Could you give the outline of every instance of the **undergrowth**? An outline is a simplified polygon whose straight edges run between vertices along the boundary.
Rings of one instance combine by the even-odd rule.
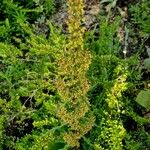
[[[149,15],[149,0],[143,0],[133,5],[129,6],[130,17],[129,22],[125,22],[122,17],[117,14],[111,16],[110,12],[117,11],[116,7],[110,8],[108,17],[105,13],[99,16],[99,36],[95,30],[86,31],[83,24],[84,4],[82,0],[76,1],[67,0],[67,6],[69,19],[67,23],[67,32],[64,34],[50,22],[49,18],[58,8],[57,4],[61,5],[63,1],[43,0],[29,0],[25,1],[11,0],[4,0],[0,2],[0,35],[0,150],[56,150],[60,149],[67,150],[73,149],[90,150],[138,150],[142,149],[146,150],[150,149],[150,140],[149,95],[149,24],[150,20]],[[123,40],[127,43],[121,43],[118,30],[122,26],[123,22],[125,23],[123,31],[126,35]],[[124,49],[130,54],[125,56]]]

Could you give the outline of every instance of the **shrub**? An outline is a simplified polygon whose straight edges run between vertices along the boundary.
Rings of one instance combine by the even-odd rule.
[[[57,91],[54,85],[56,74],[57,67],[56,60],[60,52],[61,46],[63,44],[64,38],[60,36],[58,32],[56,32],[51,28],[51,36],[47,39],[43,36],[33,34],[30,28],[25,24],[26,31],[30,36],[26,39],[25,43],[18,43],[20,48],[7,43],[0,43],[1,52],[0,53],[2,68],[3,68],[0,74],[0,91],[1,96],[0,103],[1,113],[0,117],[1,121],[0,133],[1,141],[1,145],[2,149],[8,148],[11,149],[30,149],[41,148],[46,148],[53,139],[54,128],[59,126],[59,122],[55,115],[56,111],[56,106],[58,99]],[[43,144],[42,146],[40,140]]]
[[[150,10],[150,1],[146,0],[144,0],[139,2],[135,5],[131,6],[130,10],[133,22],[138,25],[139,28],[141,33],[141,36],[147,37],[148,36],[149,38],[150,28],[149,24],[150,18],[150,14],[149,16]]]

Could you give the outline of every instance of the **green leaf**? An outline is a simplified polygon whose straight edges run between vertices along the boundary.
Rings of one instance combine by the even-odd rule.
[[[150,89],[144,90],[146,91],[142,90],[138,95],[136,99],[136,102],[142,106],[148,109],[150,109]]]
[[[59,150],[61,149],[66,145],[63,143],[58,142],[60,143],[57,142],[53,142],[55,143],[50,143],[47,150]]]
[[[150,48],[147,48],[147,52],[149,57],[150,57]]]
[[[101,3],[101,4],[104,3],[109,2],[113,2],[113,0],[102,0]]]
[[[150,70],[150,58],[148,58],[144,60],[144,64],[146,68]]]

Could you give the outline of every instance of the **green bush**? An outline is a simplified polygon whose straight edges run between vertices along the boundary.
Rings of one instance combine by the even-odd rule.
[[[143,93],[139,96],[138,94],[144,86],[142,76],[142,69],[139,54],[135,54],[129,57],[123,58],[122,46],[117,37],[117,31],[120,26],[122,21],[120,17],[116,16],[112,21],[104,16],[100,16],[100,23],[99,36],[95,37],[94,30],[88,31],[84,35],[84,27],[80,27],[83,13],[83,5],[81,2],[78,9],[71,0],[68,8],[73,15],[68,16],[73,19],[68,21],[69,31],[65,36],[48,21],[50,15],[55,11],[55,7],[58,1],[50,0],[4,0],[0,2],[0,36],[0,150],[40,150],[77,149],[70,147],[78,146],[84,150],[123,150],[150,149],[150,141],[149,128],[150,120],[142,114],[148,110],[142,107],[138,103],[145,107],[149,108],[149,94],[149,90],[145,91],[147,95],[143,102]],[[130,11],[132,18],[132,23],[137,25],[142,37],[149,37],[149,30],[148,23],[150,19],[148,14],[149,12],[149,2],[144,0],[131,7]],[[145,65],[144,69],[149,68],[149,58],[143,61]],[[129,31],[134,31],[130,23],[128,25]],[[129,38],[136,35],[129,32]],[[139,51],[144,46],[140,45]],[[131,42],[128,38],[126,42]]]
[[[142,36],[147,36],[149,37],[150,32],[150,28],[149,24],[150,20],[150,14],[149,16],[150,10],[150,1],[148,0],[143,0],[141,1],[136,4],[132,6],[131,5],[130,11],[132,18],[133,22],[138,25],[139,28]]]
[[[139,64],[139,55],[136,54],[130,57],[123,59],[121,55],[121,47],[118,40],[116,36],[117,30],[120,23],[120,19],[116,18],[114,22],[107,22],[107,19],[101,18],[100,23],[100,35],[98,40],[93,40],[95,35],[87,37],[85,45],[90,47],[93,54],[93,60],[88,73],[89,78],[92,84],[91,90],[89,92],[89,96],[93,111],[96,117],[95,127],[92,130],[87,136],[87,138],[82,143],[83,149],[91,150],[93,149],[98,150],[107,149],[111,150],[115,149],[116,150],[127,149],[133,148],[137,146],[137,140],[134,138],[144,125],[149,124],[149,120],[142,117],[136,110],[138,106],[135,101],[136,96],[133,98],[132,90],[136,88],[136,84],[140,77],[140,67],[136,65]],[[144,148],[150,145],[144,144],[144,138],[146,139],[148,137],[144,128],[143,137],[140,140],[140,148]],[[129,131],[128,124],[138,125],[138,131],[131,127],[131,132]],[[132,140],[127,139],[129,136]]]
[[[60,49],[64,42],[64,38],[59,35],[59,33],[54,30],[51,25],[51,36],[47,39],[43,36],[33,34],[29,27],[26,25],[24,30],[28,31],[29,36],[24,43],[20,42],[17,38],[16,40],[20,48],[12,45],[7,42],[3,43],[1,41],[0,45],[1,53],[0,51],[1,62],[0,85],[0,93],[1,97],[0,102],[1,113],[0,117],[1,123],[0,125],[1,149],[9,148],[10,149],[41,149],[47,147],[53,139],[53,134],[55,130],[59,129],[59,122],[55,115],[56,111],[56,104],[59,99],[55,85],[54,87],[55,82],[57,66],[56,62],[57,58],[61,52]],[[43,145],[40,145],[42,141]]]
[[[15,42],[13,38],[15,37],[20,38],[23,40],[29,35],[25,33],[22,27],[24,23],[29,23],[32,25],[38,24],[38,29],[39,31],[41,27],[43,31],[44,29],[46,25],[42,25],[46,23],[45,22],[46,18],[50,16],[54,10],[54,1],[52,0],[38,0],[40,1],[32,0],[23,1],[17,0],[4,0],[0,2],[0,8],[1,16],[3,16],[0,20],[0,41],[4,41],[6,40],[13,43]]]

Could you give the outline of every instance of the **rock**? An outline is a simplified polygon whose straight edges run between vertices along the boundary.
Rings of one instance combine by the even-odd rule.
[[[85,9],[84,7],[85,14],[84,12],[85,18],[85,22],[83,24],[86,28],[88,31],[91,27],[92,26],[97,22],[99,22],[97,15],[98,17],[100,10],[100,3],[96,0],[85,0]],[[67,24],[66,24],[68,16],[67,12],[67,8],[66,1],[54,15],[52,15],[52,17],[50,19],[52,23],[57,25],[58,27],[62,29],[62,32],[65,33],[67,32]]]

